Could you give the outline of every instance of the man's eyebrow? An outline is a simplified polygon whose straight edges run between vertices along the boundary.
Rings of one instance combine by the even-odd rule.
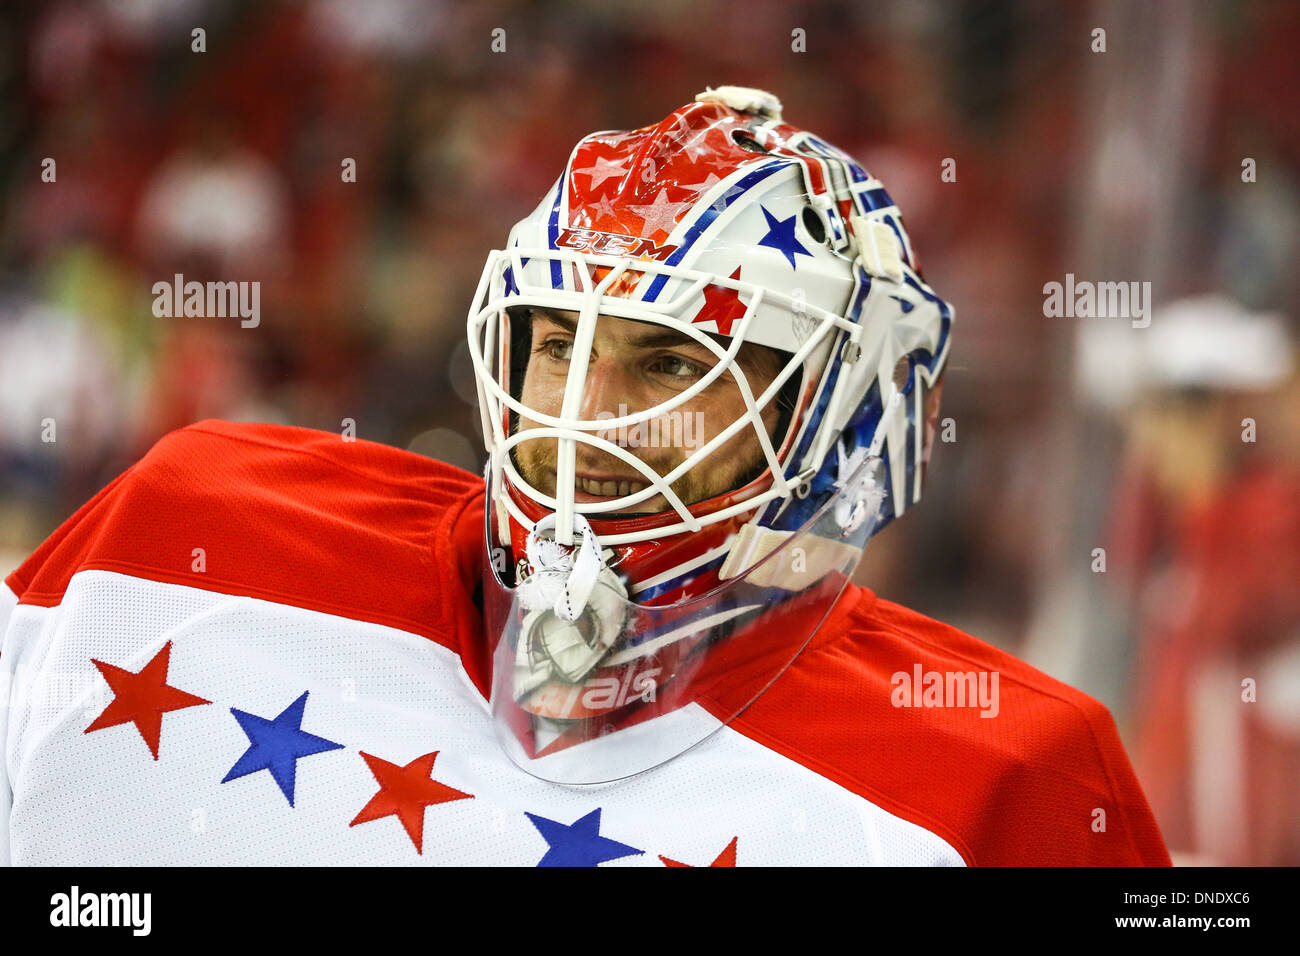
[[[644,348],[675,347],[693,347],[714,355],[706,346],[680,331],[659,328],[649,330],[642,334],[629,336],[627,340],[629,344]],[[534,314],[539,317],[571,334],[576,334],[576,320],[542,309],[533,309]],[[719,343],[725,348],[725,343]]]

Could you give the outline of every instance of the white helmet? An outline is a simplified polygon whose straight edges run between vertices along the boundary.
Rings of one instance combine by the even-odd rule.
[[[509,749],[531,772],[572,783],[645,769],[698,740],[702,729],[637,734],[638,747],[619,747],[599,738],[700,702],[702,658],[779,614],[797,613],[804,622],[775,647],[754,695],[796,655],[849,579],[869,535],[921,498],[925,398],[944,369],[953,310],[922,280],[897,208],[881,185],[840,149],[782,121],[777,98],[763,91],[724,87],[701,94],[653,127],[590,134],[576,145],[563,174],[536,209],[512,229],[505,249],[491,252],[469,314],[468,331],[487,451],[487,531],[500,612],[489,624],[498,652],[494,697]],[[599,323],[614,320],[658,326],[709,352],[713,366],[684,388],[643,408],[582,419],[587,371]],[[726,375],[736,390],[737,418],[690,452],[653,465],[626,436],[668,421]],[[536,311],[569,314],[564,374],[546,411],[522,400],[531,349],[522,340]],[[732,439],[752,430],[757,464],[736,485],[687,501],[680,492],[695,469],[718,469]],[[580,458],[596,454],[619,463],[622,493],[585,496],[577,485]],[[517,446],[543,439],[555,450],[546,487],[522,474]],[[753,344],[777,351],[780,371],[754,389],[739,358]],[[792,547],[833,537],[835,548],[814,548],[822,562],[793,579]],[[552,759],[581,741],[588,744],[582,758]],[[764,601],[736,601],[745,588],[760,589]],[[597,741],[610,760],[591,758]],[[734,714],[710,712],[718,726]]]

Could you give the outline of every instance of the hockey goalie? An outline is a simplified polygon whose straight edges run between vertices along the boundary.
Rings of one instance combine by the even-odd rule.
[[[920,501],[955,313],[923,278],[898,209],[882,184],[836,146],[785,121],[777,98],[758,89],[708,89],[655,125],[583,137],[550,190],[488,258],[465,324],[488,463],[480,476],[392,447],[301,428],[204,421],[170,434],[69,518],[0,588],[4,708],[0,712],[0,859],[20,865],[413,864],[732,866],[775,865],[1168,865],[1169,857],[1108,712],[1094,700],[982,642],[851,583],[869,538]]]

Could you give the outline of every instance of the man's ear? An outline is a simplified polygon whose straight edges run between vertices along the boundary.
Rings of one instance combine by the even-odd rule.
[[[924,420],[923,443],[921,460],[922,468],[922,484],[924,484],[926,468],[930,459],[934,440],[938,428],[941,398],[946,372],[946,367],[926,392],[923,401],[923,416]]]

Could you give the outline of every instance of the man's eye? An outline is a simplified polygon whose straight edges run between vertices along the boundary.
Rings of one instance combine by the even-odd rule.
[[[552,359],[558,361],[567,362],[571,360],[573,347],[572,341],[567,339],[553,338],[543,342],[534,350],[534,354],[543,354]]]
[[[675,378],[697,378],[706,374],[706,369],[700,365],[675,356],[661,356],[651,367],[652,371],[661,372]]]

